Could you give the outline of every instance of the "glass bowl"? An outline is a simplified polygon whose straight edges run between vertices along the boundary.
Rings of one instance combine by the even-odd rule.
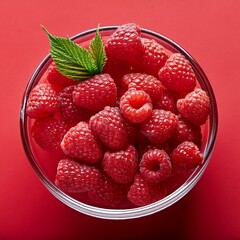
[[[31,139],[29,128],[31,121],[27,116],[26,111],[26,104],[30,93],[33,88],[41,79],[52,61],[50,55],[46,56],[33,73],[26,87],[23,97],[20,115],[20,127],[23,146],[27,157],[33,169],[47,189],[58,199],[68,206],[82,213],[95,217],[106,219],[129,219],[141,217],[155,213],[164,209],[170,206],[181,199],[183,197],[194,187],[201,177],[209,163],[216,139],[218,123],[218,116],[215,96],[209,81],[203,70],[197,62],[189,53],[176,43],[168,38],[160,34],[147,29],[142,28],[142,37],[151,38],[155,40],[166,48],[173,52],[179,52],[185,56],[191,63],[197,77],[198,83],[203,90],[205,90],[210,98],[211,103],[209,119],[202,128],[203,142],[201,151],[203,152],[204,159],[204,163],[198,167],[188,176],[184,179],[184,183],[179,186],[164,198],[151,204],[141,207],[114,209],[93,206],[78,200],[58,189],[54,183],[52,175],[57,163],[53,161],[49,165],[44,162],[44,156],[38,157],[36,153],[37,151]],[[88,46],[89,42],[95,35],[96,29],[92,29],[73,36],[71,39],[83,46]],[[108,26],[99,28],[103,41],[116,30],[117,26]]]

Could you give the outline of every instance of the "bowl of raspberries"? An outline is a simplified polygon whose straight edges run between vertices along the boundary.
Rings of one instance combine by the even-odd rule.
[[[136,218],[152,214],[169,207],[188,193],[202,176],[210,160],[217,134],[218,120],[217,106],[213,90],[207,77],[198,63],[189,53],[176,43],[163,35],[141,27],[134,23],[130,23],[117,26],[97,27],[68,38],[53,36],[43,27],[50,44],[50,54],[46,56],[33,73],[26,87],[23,98],[20,116],[20,124],[23,146],[27,157],[34,170],[47,189],[57,198],[65,204],[82,213],[95,217],[107,219],[125,219]]]

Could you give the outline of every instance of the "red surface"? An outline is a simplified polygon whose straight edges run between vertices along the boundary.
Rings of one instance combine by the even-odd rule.
[[[240,2],[236,0],[209,0],[197,1],[187,0],[183,1],[173,0],[168,1],[146,0],[111,1],[107,0],[97,1],[93,0],[83,1],[79,0],[69,1],[64,4],[54,0],[50,1],[46,0],[38,1],[27,0],[23,1],[1,1],[0,6],[0,63],[1,75],[0,82],[1,136],[0,187],[1,191],[0,204],[0,239],[123,239],[129,236],[142,239],[153,237],[165,239],[223,239],[240,239],[240,194],[239,127],[240,111],[239,74],[240,34],[239,30],[240,20]],[[96,27],[99,22],[101,26],[121,24],[127,22],[135,22],[143,27],[155,30],[171,38],[188,50],[198,61],[208,76],[215,91],[219,110],[219,127],[218,138],[211,162],[202,178],[190,193],[172,207],[151,216],[133,220],[121,221],[115,221],[96,219],[76,212],[54,198],[37,178],[26,158],[21,145],[19,125],[19,110],[23,91],[31,73],[49,50],[49,43],[40,26],[42,24],[51,32],[56,35],[71,36],[86,29]]]

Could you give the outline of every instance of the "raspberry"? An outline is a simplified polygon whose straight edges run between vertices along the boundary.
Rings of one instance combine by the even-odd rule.
[[[90,199],[97,203],[105,206],[109,206],[114,207],[118,204],[122,202],[126,199],[126,194],[125,189],[122,185],[115,182],[109,177],[106,174],[102,173],[101,177],[96,184],[92,187],[90,189],[88,192],[88,195]]]
[[[50,117],[42,119],[37,119],[34,123],[32,129],[32,135],[36,143],[43,149],[49,151],[57,151],[61,150],[60,145],[61,142],[65,134],[69,129],[69,127],[65,122],[60,119],[58,119],[53,117]]]
[[[99,138],[106,146],[112,149],[121,149],[125,147],[127,145],[128,141],[128,130],[126,126],[126,122],[121,113],[119,108],[117,107],[112,107],[106,106],[103,110],[94,115],[90,118],[89,125],[91,129]]]
[[[178,114],[177,105],[176,107],[177,101],[177,96],[172,92],[165,88],[164,88],[161,95],[159,95],[159,97],[157,101],[156,102],[155,101],[154,108],[161,109],[168,111],[170,111],[176,114]]]
[[[131,74],[126,74],[122,79],[122,85],[125,90],[127,90],[131,85],[129,84],[135,84],[137,87],[137,89],[140,89],[146,92],[150,97],[152,101],[153,102],[154,102],[159,98],[162,93],[163,89],[163,86],[159,80],[153,76],[147,74],[141,73],[129,73]]]
[[[75,105],[73,102],[72,93],[74,89],[74,86],[68,86],[61,91],[59,95],[60,110],[62,118],[64,121],[70,124],[78,123],[78,122],[87,120],[90,116],[91,112],[87,109],[84,109]]]
[[[132,72],[132,68],[130,64],[125,60],[115,59],[116,58],[112,59],[108,58],[105,65],[104,64],[103,73],[108,73],[113,79],[117,87],[120,88],[121,86],[121,81],[123,76],[128,73]]]
[[[158,43],[153,39],[142,38],[141,40],[144,46],[145,50],[142,57],[138,67],[140,71],[156,77],[158,77],[158,73],[159,71],[164,65],[168,58],[168,55],[164,47]]]
[[[127,120],[133,123],[139,123],[145,121],[152,113],[152,104],[151,100],[149,96],[145,91],[141,90],[137,90],[133,88],[131,88],[121,97],[120,102],[120,108],[123,115]]]
[[[130,182],[133,181],[134,176],[137,169],[138,163],[138,155],[136,149],[131,145],[129,145],[125,150],[121,150],[116,152],[108,152],[110,151],[105,152],[102,164],[103,164],[104,171],[106,172],[108,176],[112,178],[115,182],[125,184]]]
[[[89,79],[79,83],[75,88],[73,92],[73,101],[76,105],[89,109],[99,111],[97,110],[102,110],[106,105],[111,106],[115,106],[116,104],[117,93],[117,89],[113,79],[111,78],[109,74],[98,74],[93,76],[93,77]]]
[[[73,193],[85,192],[87,191],[93,186],[97,183],[101,176],[99,171],[96,167],[78,163],[69,159],[63,159],[59,161],[57,168],[57,172],[55,180],[55,183],[57,187],[66,192]]]
[[[143,206],[149,204],[150,204],[163,198],[164,198],[165,194],[166,194],[166,190],[162,183],[154,183],[150,182],[143,178],[143,176],[139,173],[137,173],[134,178],[134,182],[131,186],[129,191],[127,195],[128,199],[134,204],[138,206]]]
[[[101,159],[102,155],[102,148],[100,144],[89,128],[88,124],[85,122],[79,122],[77,125],[69,129],[69,130],[65,135],[61,143],[61,147],[63,151],[66,155],[70,157],[75,158],[85,163],[87,163],[92,164],[97,162]]]
[[[157,183],[161,181],[166,180],[171,174],[172,167],[170,158],[166,152],[162,150],[156,149],[152,149],[145,153],[142,158],[140,162],[140,171],[143,177],[148,180],[148,181]]]
[[[130,64],[134,64],[139,58],[142,54],[144,50],[144,47],[141,41],[141,31],[140,27],[133,23],[128,23],[130,24],[125,24],[118,27],[115,31],[108,39],[105,46],[106,53],[108,58],[115,59],[127,60]]]
[[[178,123],[178,119],[176,115],[169,111],[154,109],[152,113],[152,116],[147,119],[143,124],[142,122],[141,129],[142,132],[152,143],[157,144],[161,144],[167,141],[173,134],[177,127]]]
[[[38,118],[43,118],[54,115],[58,110],[59,106],[58,98],[57,94],[53,89],[50,84],[46,83],[40,83],[33,88],[30,94],[29,98],[27,102],[26,111],[27,115],[31,118],[40,119]]]
[[[178,117],[178,125],[175,132],[174,133],[170,140],[171,147],[175,148],[176,146],[185,141],[188,141],[193,142],[198,146],[200,147],[201,145],[202,138],[201,129],[200,127],[193,124],[185,120],[181,117]]]
[[[138,150],[139,158],[141,159],[144,154],[145,153],[149,151],[149,150],[158,149],[163,150],[167,153],[169,153],[170,150],[169,147],[168,143],[166,142],[162,144],[156,145],[152,143],[147,139],[146,138],[145,142],[144,142],[138,146]]]
[[[196,77],[194,72],[190,63],[182,54],[178,53],[173,53],[170,57],[166,62],[163,68],[161,68],[158,74],[159,79],[165,87],[169,89],[170,90],[178,92],[186,92],[186,93],[191,91],[195,88],[196,84]]]
[[[58,71],[55,63],[54,62],[48,67],[47,72],[47,79],[49,83],[55,86],[62,87],[64,87],[72,85],[77,84],[77,82],[63,75]]]
[[[172,164],[174,171],[181,174],[181,173],[185,173],[195,168],[203,163],[203,157],[199,149],[193,142],[186,141],[182,143],[175,148],[170,156],[171,158]]]
[[[189,121],[197,125],[201,125],[205,123],[207,121],[210,110],[210,101],[208,96],[206,92],[200,88],[196,88],[195,90],[186,95],[184,99],[179,99],[177,102],[177,107],[179,111],[182,116],[183,117]]]

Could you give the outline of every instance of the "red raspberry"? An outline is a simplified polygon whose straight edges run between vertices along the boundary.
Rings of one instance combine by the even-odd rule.
[[[119,184],[115,182],[109,177],[103,173],[102,173],[101,177],[96,184],[92,187],[90,189],[88,193],[89,198],[95,202],[101,205],[114,207],[125,200],[126,198],[126,191],[123,185]]]
[[[152,102],[149,96],[145,91],[141,90],[137,90],[133,88],[131,88],[121,97],[120,102],[120,108],[124,118],[133,123],[139,123],[145,121],[152,113]]]
[[[105,152],[102,164],[105,172],[106,172],[108,176],[112,178],[115,182],[125,184],[130,182],[133,181],[134,176],[137,169],[138,163],[138,155],[136,149],[131,145],[129,145],[126,149],[115,152],[108,152],[110,151]]]
[[[33,127],[32,128],[32,135],[36,143],[43,149],[49,151],[56,151],[61,150],[60,145],[61,142],[64,136],[69,129],[69,127],[63,120],[52,117],[48,117],[48,118],[41,119],[37,119],[34,123]]]
[[[179,111],[182,116],[183,117],[189,121],[197,125],[201,125],[205,123],[207,121],[210,110],[210,101],[208,96],[206,92],[199,88],[197,88],[192,92],[191,92],[184,97],[186,98],[180,99],[177,102],[177,107]]]
[[[138,67],[140,72],[143,72],[153,76],[158,77],[158,73],[159,71],[164,65],[168,58],[168,55],[164,47],[158,43],[153,39],[142,38],[141,40],[144,46],[145,50],[142,57]]]
[[[137,173],[134,178],[134,182],[131,186],[129,191],[127,195],[128,199],[134,204],[138,206],[143,206],[149,204],[150,204],[161,199],[165,197],[166,191],[165,187],[160,183],[154,183],[150,182],[143,178],[143,176],[139,173]]]
[[[188,141],[193,142],[198,146],[200,147],[201,145],[202,137],[201,130],[200,126],[196,126],[180,117],[178,117],[178,125],[175,132],[174,133],[170,140],[171,147],[175,148],[177,146],[181,143],[185,141]]]
[[[117,89],[113,79],[111,78],[109,74],[99,74],[95,75],[91,78],[87,80],[81,82],[77,85],[76,86],[73,92],[73,102],[78,106],[93,110],[101,110],[106,106],[115,106],[116,104],[117,93]]]
[[[55,180],[55,183],[57,187],[66,192],[73,193],[85,192],[87,191],[99,181],[100,177],[101,176],[99,171],[96,167],[78,163],[69,159],[63,159],[59,161],[57,168],[57,172]]]
[[[178,92],[189,92],[193,90],[195,88],[196,84],[196,77],[194,72],[190,63],[182,54],[178,53],[173,53],[170,57],[166,62],[163,68],[161,68],[158,74],[159,78],[159,79],[165,87],[166,87],[170,90]]]
[[[177,95],[172,92],[165,88],[164,88],[161,95],[159,95],[159,97],[157,101],[155,102],[154,107],[154,108],[161,109],[168,111],[170,111],[176,114],[178,114],[177,105],[176,107],[177,101]]]
[[[152,143],[157,144],[161,144],[167,141],[173,134],[177,127],[178,123],[178,119],[176,115],[169,111],[154,109],[152,113],[152,116],[147,119],[143,124],[142,122],[141,129],[142,132]]]
[[[138,146],[138,150],[139,158],[141,159],[144,154],[145,153],[149,151],[149,150],[158,149],[163,150],[167,153],[169,153],[170,150],[167,142],[166,142],[162,144],[156,145],[152,143],[147,139],[146,138],[145,142],[143,142],[139,145]]]
[[[97,162],[101,159],[102,155],[102,149],[100,144],[89,128],[88,124],[85,122],[79,122],[77,125],[69,129],[69,130],[65,135],[61,143],[61,147],[63,151],[66,155],[70,157],[75,158],[85,163],[87,163],[92,164]]]
[[[174,171],[181,174],[181,173],[185,173],[195,168],[203,163],[203,157],[199,149],[195,144],[191,142],[186,141],[182,143],[175,148],[170,156],[171,158],[172,164]]]
[[[132,73],[124,75],[124,76],[122,80],[122,85],[125,90],[126,90],[133,84],[137,86],[136,88],[145,91],[150,97],[152,101],[153,102],[154,102],[159,98],[162,93],[163,89],[163,86],[159,80],[153,76],[147,74],[141,73]]]
[[[140,162],[140,171],[143,177],[148,180],[148,181],[157,183],[161,181],[165,180],[171,175],[172,167],[170,158],[166,152],[162,150],[158,149],[152,149],[145,153],[142,158]]]
[[[118,27],[116,31],[111,35],[107,41],[105,46],[107,57],[112,59],[116,59],[127,60],[130,64],[134,64],[139,58],[142,54],[144,50],[144,47],[141,41],[141,31],[140,27],[133,23],[128,23],[130,24],[125,24]]]
[[[77,84],[77,82],[63,75],[58,71],[56,66],[54,62],[52,63],[51,63],[47,70],[47,79],[49,83],[55,86],[62,87],[64,87],[72,85]]]
[[[132,72],[132,68],[130,64],[125,60],[116,59],[112,59],[108,58],[105,65],[104,64],[103,73],[108,73],[113,79],[117,87],[120,88],[121,86],[121,82],[122,78],[124,75],[129,73]]]
[[[103,110],[99,112],[90,118],[89,125],[91,129],[99,138],[105,145],[112,149],[121,149],[125,147],[127,145],[128,141],[128,131],[126,126],[126,122],[121,113],[120,109],[117,107],[112,107],[106,106]]]
[[[40,83],[33,88],[30,94],[29,98],[27,102],[26,111],[27,115],[31,118],[39,119],[40,118],[44,118],[53,115],[58,111],[59,105],[57,93],[54,91],[50,84],[44,83]]]
[[[64,121],[70,124],[72,124],[77,123],[81,121],[85,121],[90,118],[91,113],[88,109],[84,109],[75,105],[73,101],[72,95],[73,89],[74,91],[74,86],[69,86],[65,88],[60,92],[59,97],[60,109],[61,115]]]

